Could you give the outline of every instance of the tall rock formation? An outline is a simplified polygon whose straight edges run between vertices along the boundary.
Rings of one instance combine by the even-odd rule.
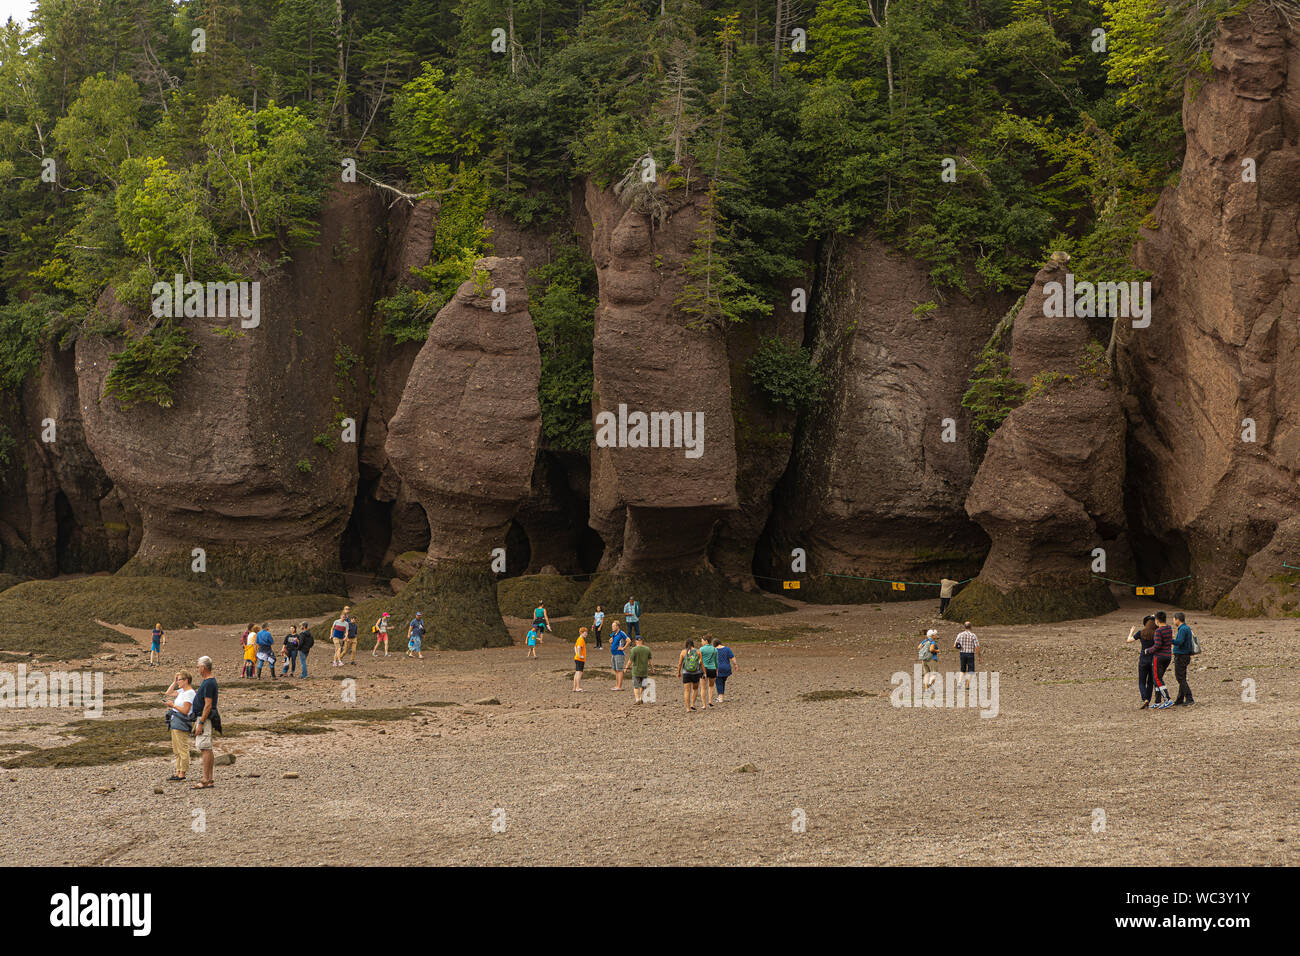
[[[715,329],[693,329],[675,302],[686,284],[685,265],[692,253],[705,195],[696,187],[688,197],[685,190],[641,189],[627,205],[611,192],[589,183],[585,197],[600,288],[594,339],[596,446],[592,451],[590,523],[607,542],[602,569],[624,573],[708,570],[706,551],[714,526],[728,509],[736,509],[736,458],[728,360],[723,335]],[[679,413],[678,423],[703,422],[698,454],[684,447],[681,434],[675,447],[632,447],[635,435],[620,428],[615,447],[601,447],[600,414]],[[650,209],[649,192],[660,209]]]
[[[536,333],[528,311],[522,259],[493,257],[477,260],[474,274],[439,313],[408,376],[398,409],[388,423],[387,454],[401,478],[427,512],[431,539],[423,568],[400,594],[401,612],[423,610],[431,639],[445,646],[464,647],[509,644],[497,605],[491,565],[493,548],[504,546],[507,528],[529,492],[542,421],[538,399],[541,363]],[[504,311],[493,311],[494,303],[504,304]]]
[[[1150,327],[1119,326],[1117,366],[1127,393],[1135,529],[1144,531],[1135,547],[1149,577],[1192,576],[1182,600],[1191,606],[1214,607],[1225,613],[1278,613],[1295,597],[1286,564],[1300,565],[1289,523],[1300,511],[1300,305],[1300,36],[1261,4],[1249,13],[1220,23],[1208,80],[1188,87],[1183,110],[1187,146],[1179,183],[1165,192],[1153,213],[1159,227],[1144,233],[1137,262],[1151,272],[1156,295]]]
[[[1093,549],[1118,539],[1123,529],[1124,423],[1118,396],[1099,344],[1092,343],[1086,318],[1047,314],[1044,286],[1053,282],[1065,289],[1068,256],[1054,256],[1039,273],[1014,321],[1010,362],[1012,376],[1028,390],[1025,403],[1012,410],[991,438],[966,502],[966,510],[991,538],[991,550],[977,578],[952,601],[947,617],[985,623],[1014,623],[1091,616],[1117,607],[1107,584],[1092,575]]]
[[[824,403],[801,423],[790,471],[778,489],[776,510],[759,561],[773,577],[790,577],[794,549],[804,550],[810,575],[799,594],[804,599],[827,601],[878,599],[893,595],[889,585],[822,577],[827,573],[892,579],[937,581],[942,574],[962,578],[974,573],[988,548],[987,538],[962,509],[973,471],[968,435],[970,414],[960,403],[979,352],[1008,304],[1001,297],[942,295],[933,287],[923,264],[871,239],[856,239],[827,256],[815,311],[815,355],[830,373],[833,388]],[[937,590],[907,590],[903,597],[937,596]]]
[[[357,444],[342,441],[342,418],[361,416],[364,349],[380,253],[383,206],[374,192],[361,186],[336,189],[323,209],[317,244],[296,250],[288,266],[252,277],[260,283],[260,325],[244,330],[238,318],[192,317],[177,320],[197,346],[175,382],[173,408],[144,404],[126,408],[105,392],[105,381],[120,341],[85,337],[76,346],[76,370],[86,441],[109,478],[140,513],[143,537],[125,572],[194,577],[194,548],[205,552],[204,582],[305,590],[342,590],[338,545],[354,501]],[[143,318],[115,301],[110,291],[100,307],[135,325]]]

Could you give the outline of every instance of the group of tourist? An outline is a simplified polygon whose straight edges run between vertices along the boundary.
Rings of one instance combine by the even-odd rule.
[[[959,651],[960,673],[965,686],[969,686],[971,678],[975,671],[977,655],[982,653],[977,635],[973,632],[971,622],[966,621],[954,640],[953,648]],[[918,658],[922,664],[923,683],[928,687],[938,679],[938,662],[939,654],[938,633],[937,629],[928,629],[917,647]]]
[[[1132,627],[1127,638],[1128,643],[1136,642],[1140,644],[1138,664],[1138,679],[1140,699],[1139,709],[1164,709],[1174,706],[1190,706],[1195,703],[1187,677],[1187,672],[1191,657],[1199,652],[1199,644],[1182,611],[1175,612],[1173,616],[1178,625],[1176,630],[1168,623],[1166,611],[1160,610],[1144,616],[1141,627]],[[1178,699],[1172,699],[1162,678],[1172,661],[1179,688]]]

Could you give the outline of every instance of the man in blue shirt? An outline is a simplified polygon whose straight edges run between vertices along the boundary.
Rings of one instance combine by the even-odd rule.
[[[1178,624],[1172,647],[1175,674],[1179,687],[1179,692],[1173,706],[1189,706],[1194,704],[1192,692],[1186,678],[1188,668],[1193,648],[1193,631],[1186,623],[1184,611],[1173,614]]]
[[[413,653],[422,661],[422,641],[425,631],[425,625],[422,618],[422,612],[417,611],[408,628],[408,649],[407,656],[411,657]]]
[[[625,622],[631,629],[633,635],[639,637],[640,635],[639,625],[640,605],[634,598],[630,596],[623,609],[624,613]]]
[[[269,675],[272,679],[275,675],[275,663],[274,638],[269,629],[269,625],[265,622],[256,635],[257,678],[260,679],[264,665],[269,665]]]

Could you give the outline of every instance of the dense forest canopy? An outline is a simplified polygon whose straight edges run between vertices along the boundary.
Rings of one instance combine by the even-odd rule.
[[[0,293],[0,386],[16,388],[35,366],[47,339],[66,345],[79,333],[126,334],[95,311],[105,291],[139,306],[155,280],[179,272],[200,281],[244,276],[311,238],[321,201],[347,160],[390,197],[434,195],[442,202],[435,253],[421,284],[380,304],[386,333],[397,341],[421,339],[437,310],[492,244],[482,216],[490,207],[524,225],[550,226],[564,219],[575,177],[615,185],[652,159],[662,185],[709,190],[683,311],[696,322],[721,324],[761,317],[810,245],[869,230],[926,262],[940,291],[1022,290],[1048,250],[1069,250],[1077,272],[1127,278],[1134,231],[1179,165],[1183,79],[1205,69],[1214,21],[1245,6],[1226,0],[697,0],[39,0],[28,27],[9,22],[0,36]],[[545,429],[553,443],[580,431],[590,397],[590,337],[595,272],[576,245],[532,281],[544,355]],[[166,400],[166,380],[198,343],[164,318],[122,353],[132,372],[117,378],[123,400]]]

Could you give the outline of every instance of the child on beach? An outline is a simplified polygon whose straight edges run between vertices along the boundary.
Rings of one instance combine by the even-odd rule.
[[[528,631],[526,638],[526,642],[528,647],[526,658],[536,659],[536,647],[538,640],[538,633],[535,626]]]

